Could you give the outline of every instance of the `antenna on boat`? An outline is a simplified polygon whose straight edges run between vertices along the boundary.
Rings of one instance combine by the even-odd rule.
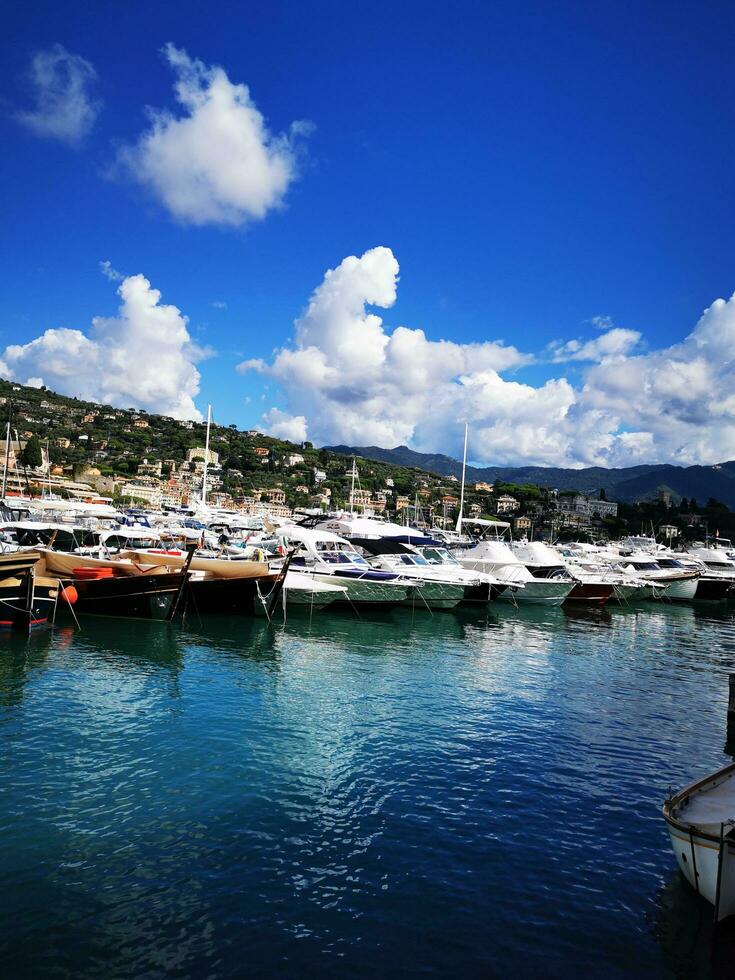
[[[212,412],[211,408],[211,404],[208,405],[206,437],[205,442],[205,452],[202,489],[202,497],[201,501],[203,506],[206,506],[207,482],[207,477],[209,457],[209,452],[210,432]]]
[[[459,511],[456,526],[457,533],[461,532],[463,513],[465,486],[465,479],[467,452],[468,436],[468,423],[465,421],[464,438],[463,463],[462,468],[462,476]]]

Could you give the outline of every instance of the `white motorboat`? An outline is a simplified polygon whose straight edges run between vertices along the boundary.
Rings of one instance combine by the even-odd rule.
[[[414,587],[410,581],[393,573],[373,569],[348,541],[333,533],[317,528],[307,528],[296,525],[286,525],[278,528],[278,535],[286,541],[289,547],[296,547],[289,567],[312,577],[315,581],[339,585],[346,589],[344,600],[354,605],[385,606],[394,606],[407,599]]]
[[[309,573],[289,569],[286,574],[282,590],[282,601],[288,611],[296,607],[305,611],[319,610],[339,600],[345,600],[347,596],[347,587],[330,582],[319,581]],[[257,609],[259,613],[265,610]]]
[[[562,581],[571,583],[571,589],[566,597],[565,601],[590,605],[603,606],[612,598],[614,591],[613,583],[607,580],[597,569],[587,571],[577,564],[572,565],[552,546],[542,541],[529,541],[524,539],[512,543],[511,548],[514,554],[526,567],[535,579]]]
[[[447,554],[448,561],[435,552],[431,561],[422,552],[429,546],[438,544],[433,539],[416,529],[396,524],[350,515],[330,519],[324,526],[337,530],[365,554],[371,567],[408,578],[416,587],[403,604],[426,606],[430,608],[452,608],[465,600],[468,594],[474,596],[480,586],[486,586],[482,591],[487,603],[491,592],[490,585],[497,582],[481,573],[468,571]]]
[[[674,853],[681,872],[692,887],[714,906],[715,922],[735,913],[735,763],[731,763],[681,790],[664,803],[662,812],[667,824]]]
[[[569,579],[556,580],[534,577],[523,562],[517,557],[506,543],[496,536],[496,529],[503,530],[510,526],[504,522],[482,521],[478,519],[462,523],[477,525],[485,534],[475,542],[457,548],[453,552],[464,568],[488,574],[509,585],[522,585],[523,589],[517,592],[506,591],[499,598],[526,603],[549,605],[562,605],[576,583]]]

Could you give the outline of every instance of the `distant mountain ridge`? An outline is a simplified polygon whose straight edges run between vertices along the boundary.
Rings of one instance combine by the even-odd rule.
[[[651,497],[660,489],[668,489],[677,497],[694,498],[701,504],[713,497],[723,502],[731,509],[735,509],[735,460],[709,466],[698,465],[683,467],[667,464],[646,464],[622,468],[590,467],[579,469],[533,466],[513,467],[467,467],[467,481],[531,483],[561,489],[575,489],[588,494],[604,489],[609,498],[631,503]],[[354,455],[378,461],[423,469],[444,476],[453,475],[461,478],[461,462],[446,455],[421,453],[404,446],[387,449],[375,446],[352,447],[344,445],[323,447],[330,451],[344,455]]]

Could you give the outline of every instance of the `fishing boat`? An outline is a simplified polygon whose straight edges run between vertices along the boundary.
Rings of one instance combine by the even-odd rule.
[[[674,853],[681,872],[695,891],[713,905],[715,922],[735,914],[735,763],[730,763],[717,771],[691,784],[665,801],[662,811],[667,824]]]

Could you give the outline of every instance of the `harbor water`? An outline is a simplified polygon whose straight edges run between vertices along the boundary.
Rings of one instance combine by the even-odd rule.
[[[0,637],[0,967],[4,977],[472,976],[495,977],[726,977],[735,961],[732,928],[712,930],[712,911],[679,878],[659,808],[667,792],[726,762],[727,674],[735,669],[734,610],[655,604],[594,614],[498,605],[488,610],[429,614],[399,610],[370,618],[334,613],[294,616],[278,627],[258,620],[214,618],[181,626],[89,619],[32,635]]]

